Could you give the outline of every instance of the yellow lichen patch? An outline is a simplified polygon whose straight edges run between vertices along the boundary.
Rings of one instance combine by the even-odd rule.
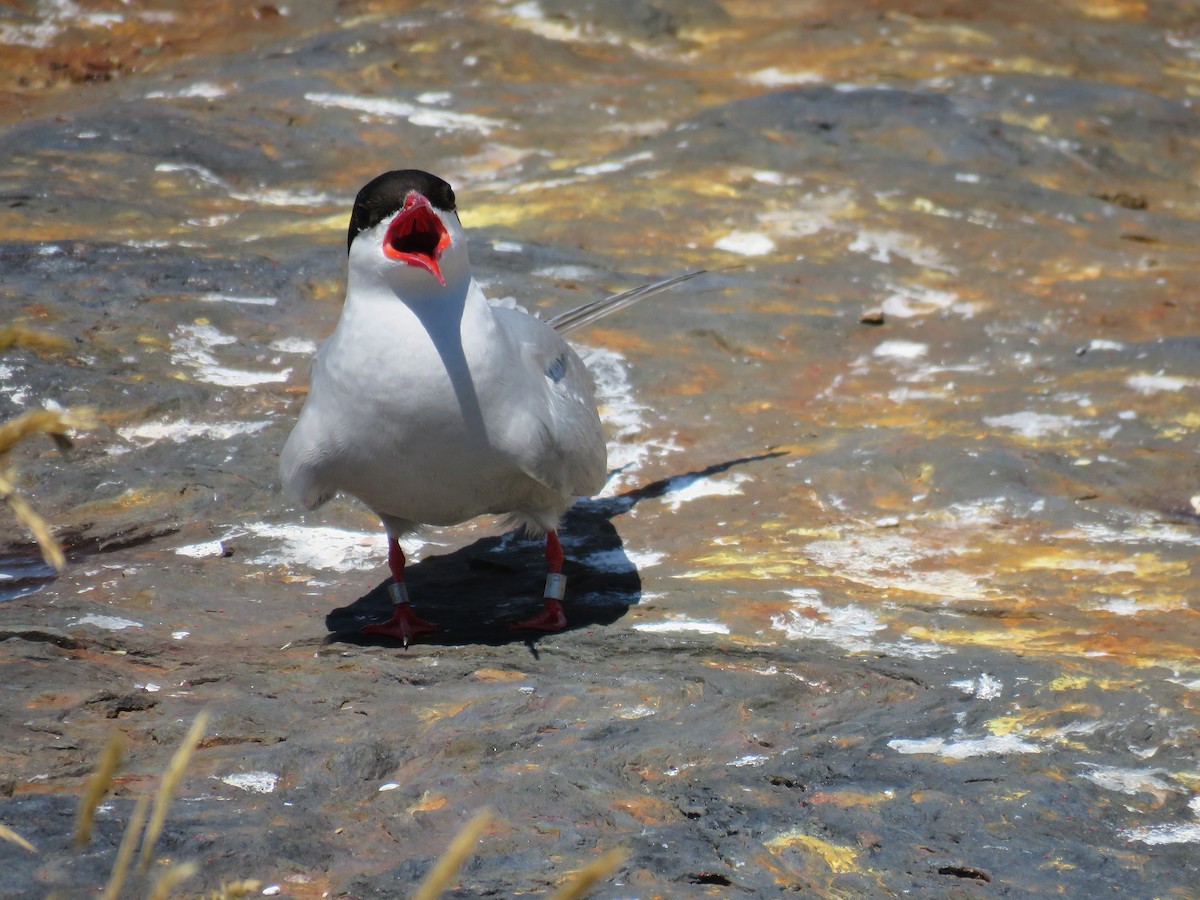
[[[1162,71],[1164,76],[1192,81],[1196,81],[1200,80],[1200,70],[1192,67],[1176,66],[1164,66]],[[1192,85],[1186,85],[1187,93],[1194,93],[1195,89]]]
[[[343,212],[324,216],[286,216],[274,217],[271,221],[271,226],[266,232],[273,236],[294,235],[315,235],[324,237],[344,233],[346,228],[347,217]]]
[[[504,682],[518,680],[528,677],[526,673],[516,670],[509,670],[494,668],[484,667],[473,671],[472,677],[479,681],[492,682]]]
[[[95,693],[90,685],[86,688],[75,691],[52,691],[41,694],[26,701],[24,705],[28,709],[41,709],[68,708],[82,705],[87,697]]]
[[[678,819],[678,814],[673,808],[663,801],[655,797],[647,795],[627,798],[613,802],[613,807],[627,813],[643,825],[658,825]]]
[[[831,540],[838,539],[841,535],[841,530],[833,527],[821,527],[802,526],[787,528],[786,535],[795,537]],[[772,522],[764,522],[761,527],[765,530],[770,530],[785,527],[786,523]]]
[[[1129,690],[1134,689],[1140,684],[1140,680],[1129,678],[1103,677],[1089,674],[1064,674],[1053,680],[1045,686],[1050,690],[1057,691],[1080,690],[1093,686],[1105,691]]]
[[[1046,869],[1052,869],[1058,871],[1066,871],[1076,869],[1076,866],[1058,858],[1053,858],[1042,863],[1039,868]]]
[[[1021,624],[1005,629],[986,629],[953,631],[916,626],[909,628],[906,634],[913,639],[932,641],[945,645],[989,647],[1027,655],[1050,657],[1073,654],[1082,657],[1102,650],[1107,658],[1142,669],[1164,666],[1189,669],[1195,665],[1195,650],[1185,642],[1168,643],[1160,636],[1151,641],[1135,639],[1128,634],[1112,636],[1084,634],[1069,628],[1053,629]]]
[[[733,412],[738,415],[744,415],[767,411],[775,407],[771,402],[762,400],[754,400],[745,403],[737,404],[732,407]]]
[[[1019,56],[1013,58],[999,68],[1005,68],[1009,70],[1022,73],[1056,77],[1069,77],[1072,73],[1071,67],[1063,65],[1054,65],[1041,60],[1028,57]]]
[[[595,326],[589,326],[588,331],[588,341],[596,345],[622,353],[639,352],[648,353],[654,351],[655,346],[633,331]]]
[[[772,298],[759,300],[755,302],[754,307],[755,311],[767,315],[773,315],[786,316],[795,314],[797,303],[792,299],[786,299]]]
[[[701,194],[710,197],[739,199],[739,191],[734,187],[727,184],[722,180],[715,179],[711,180],[703,179],[697,183],[696,188]]]
[[[1103,575],[1126,573],[1142,577],[1152,576],[1185,575],[1190,568],[1188,562],[1163,560],[1155,553],[1124,554],[1119,550],[1104,550],[1094,547],[1080,548],[1062,547],[1046,553],[1042,553],[1026,560],[1020,565],[1021,569],[1044,569],[1082,571]]]
[[[1035,131],[1044,131],[1050,123],[1051,119],[1048,115],[1044,114],[1033,116],[1024,115],[1010,110],[1004,112],[1001,116],[1002,120],[1008,124],[1015,125]]]
[[[474,704],[476,700],[470,699],[438,708],[427,707],[418,712],[418,718],[424,723],[428,724],[452,717],[457,715]]]
[[[443,795],[436,795],[426,791],[422,795],[418,801],[407,808],[407,812],[410,814],[435,811],[444,808],[447,802],[447,797]]]
[[[167,338],[160,335],[143,333],[138,335],[135,339],[138,344],[146,346],[150,346],[159,349],[169,349],[172,345],[171,341]]]
[[[40,355],[65,351],[71,348],[71,343],[61,336],[53,333],[28,327],[22,324],[0,327],[0,350],[6,350],[12,347],[17,347],[32,350]]]
[[[839,791],[818,791],[807,796],[807,802],[813,805],[828,804],[844,809],[865,806],[872,806],[889,802],[895,799],[895,792],[889,790],[870,793],[851,790]]]
[[[792,848],[800,848],[821,858],[832,872],[840,874],[857,870],[857,854],[854,848],[840,845],[835,845],[797,829],[790,829],[763,843],[770,852],[777,853]]]
[[[1134,21],[1141,20],[1147,13],[1147,4],[1142,0],[1070,0],[1071,4],[1075,6],[1082,14],[1092,18],[1111,20],[1120,19]]]
[[[514,227],[529,219],[541,220],[552,216],[561,209],[558,204],[546,203],[536,203],[523,199],[519,202],[514,202],[509,198],[492,203],[478,202],[462,215],[464,227],[469,229],[501,226]]]
[[[695,571],[687,573],[686,577],[701,581],[730,579],[759,580],[794,577],[798,569],[805,564],[802,559],[798,565],[779,563],[743,566],[737,566],[731,563],[727,567],[705,571]],[[723,553],[697,561],[710,563],[717,558],[725,559],[728,555]]]
[[[946,39],[955,44],[982,47],[994,46],[997,42],[996,37],[978,29],[955,23],[928,22],[917,20],[910,25],[910,33],[913,37]]]
[[[1044,645],[1051,650],[1056,646],[1061,646],[1058,642],[1058,636],[1050,632],[1036,630],[1031,626],[1020,625],[1004,629],[980,629],[969,631],[957,631],[937,630],[921,626],[914,626],[908,630],[909,636],[917,640],[936,641],[945,644],[991,647],[1024,653],[1034,653],[1039,645]]]
[[[986,722],[985,726],[990,733],[999,736],[1011,734],[1024,734],[1039,737],[1051,736],[1058,731],[1057,726],[1045,726],[1038,724],[1048,717],[1058,718],[1067,715],[1075,715],[1081,720],[1095,721],[1103,717],[1103,710],[1094,704],[1074,703],[1047,709],[1032,710],[1018,715],[997,717]]]
[[[1192,428],[1167,426],[1165,427],[1156,427],[1156,432],[1159,437],[1170,440],[1174,440],[1186,437],[1190,437],[1193,432]]]
[[[127,490],[113,498],[81,504],[72,512],[77,519],[85,512],[89,517],[108,513],[141,510],[156,507],[173,507],[178,501],[178,491],[154,491],[140,488]]]
[[[1082,689],[1091,683],[1092,679],[1088,676],[1076,675],[1062,675],[1050,682],[1047,686],[1050,690],[1058,691]]]
[[[1170,775],[1173,779],[1192,792],[1200,792],[1200,772],[1175,772]]]
[[[1006,717],[998,717],[991,720],[986,723],[987,730],[994,735],[1001,736],[1015,733],[1019,733],[1025,730],[1022,717],[1018,716],[1010,716]]]

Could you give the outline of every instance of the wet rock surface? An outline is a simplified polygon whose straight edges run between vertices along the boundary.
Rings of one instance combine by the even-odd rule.
[[[164,861],[199,860],[193,891],[252,876],[292,897],[405,895],[479,807],[499,814],[450,894],[465,897],[545,892],[613,845],[630,855],[596,897],[1091,893],[1188,897],[1200,873],[1196,583],[1200,308],[1197,303],[1200,22],[1186,3],[831,4],[673,3],[621,3],[180,5],[24,4],[0,14],[0,260],[3,316],[71,339],[59,356],[12,350],[0,359],[0,418],[49,402],[96,407],[104,421],[64,459],[51,444],[24,443],[11,457],[26,495],[57,524],[72,564],[56,579],[8,518],[0,564],[0,818],[40,851],[3,844],[3,896],[86,893],[106,880],[136,798],[152,789],[197,712],[213,712],[157,848]],[[485,290],[552,313],[660,275],[703,266],[714,274],[578,334],[603,402],[614,475],[602,496],[578,505],[566,522],[569,630],[533,641],[506,626],[538,605],[540,549],[489,521],[429,533],[411,546],[413,603],[446,631],[406,650],[355,633],[386,607],[383,539],[370,515],[347,500],[304,515],[279,495],[276,456],[302,402],[308,358],[337,320],[350,200],[366,179],[401,165],[435,170],[454,184]],[[81,788],[114,727],[131,747],[87,849],[69,848]]]

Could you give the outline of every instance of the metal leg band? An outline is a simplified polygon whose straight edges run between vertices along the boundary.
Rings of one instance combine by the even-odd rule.
[[[544,595],[544,599],[551,599],[562,601],[565,594],[566,584],[567,580],[566,576],[560,573],[551,573],[547,575]]]
[[[394,582],[388,586],[388,592],[394,604],[398,605],[409,603],[409,598],[406,584],[402,582]]]

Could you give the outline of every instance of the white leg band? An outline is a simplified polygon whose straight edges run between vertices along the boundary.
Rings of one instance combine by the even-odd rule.
[[[394,604],[398,605],[409,602],[408,590],[404,582],[394,582],[388,586],[389,594]]]
[[[551,599],[562,601],[565,594],[567,577],[560,573],[551,573],[547,575],[544,593],[544,599]]]

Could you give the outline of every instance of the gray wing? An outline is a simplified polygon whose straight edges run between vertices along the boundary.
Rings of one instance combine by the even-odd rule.
[[[514,392],[521,396],[539,396],[543,402],[522,407],[511,421],[510,446],[515,447],[523,472],[564,496],[588,496],[601,490],[607,476],[607,458],[603,432],[596,408],[592,379],[581,359],[561,336],[670,288],[707,273],[703,269],[639,286],[583,305],[544,322],[529,315],[513,302],[490,302],[496,319],[518,346],[531,386],[531,394]]]
[[[591,376],[577,353],[546,323],[517,310],[495,308],[493,313],[519,351],[529,389],[523,396],[538,401],[525,404],[511,419],[511,426],[522,431],[511,443],[518,447],[521,468],[532,478],[565,496],[590,496],[602,488],[607,476],[607,460],[604,436],[596,406]]]
[[[324,463],[330,452],[328,430],[323,424],[324,411],[321,406],[318,386],[323,355],[328,345],[328,340],[319,347],[310,364],[310,390],[299,418],[281,452],[279,466],[284,490],[294,500],[310,510],[330,500],[337,489],[323,478]]]

